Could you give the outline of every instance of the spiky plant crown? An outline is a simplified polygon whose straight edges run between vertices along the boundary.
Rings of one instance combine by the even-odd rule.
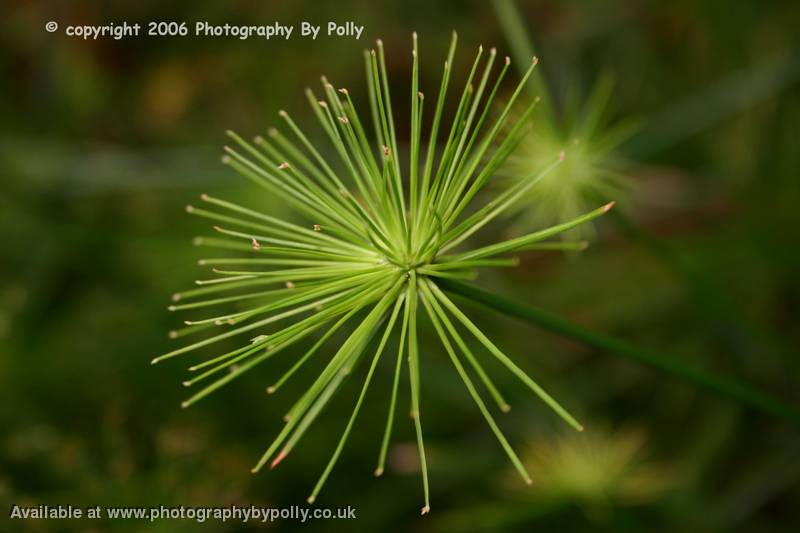
[[[407,186],[401,168],[382,42],[365,54],[370,114],[376,142],[371,144],[348,91],[336,88],[323,78],[324,100],[307,90],[308,101],[340,160],[336,169],[284,110],[279,113],[291,136],[270,129],[269,140],[257,137],[253,145],[229,132],[239,149],[227,148],[223,161],[310,220],[305,227],[204,194],[202,198],[210,209],[189,207],[188,212],[217,222],[216,230],[225,238],[197,238],[196,244],[247,252],[243,257],[200,260],[200,264],[213,266],[218,278],[197,282],[197,288],[176,294],[171,310],[199,310],[233,303],[246,309],[185,322],[188,326],[171,334],[175,337],[219,326],[225,331],[153,359],[153,363],[188,353],[234,336],[249,335],[249,344],[190,367],[195,376],[183,383],[190,386],[215,378],[182,404],[190,405],[249,370],[317,332],[322,334],[267,391],[273,394],[341,328],[351,328],[348,338],[332,354],[314,382],[288,411],[283,429],[255,466],[254,473],[271,461],[272,468],[285,458],[354,368],[366,358],[369,366],[358,400],[332,457],[308,500],[313,502],[337,460],[354,423],[381,356],[394,329],[400,331],[390,401],[376,475],[382,474],[392,428],[401,373],[409,372],[411,411],[416,433],[425,499],[423,514],[429,510],[427,472],[420,415],[418,312],[423,307],[461,379],[525,482],[531,478],[504,437],[463,364],[462,356],[503,412],[509,407],[459,332],[458,324],[567,422],[579,430],[582,426],[477,328],[439,286],[438,280],[471,277],[476,267],[517,265],[515,258],[496,257],[520,250],[568,247],[576,244],[540,242],[607,212],[611,203],[564,224],[486,246],[456,252],[456,247],[512,205],[535,182],[528,180],[496,195],[478,209],[470,204],[521,138],[537,102],[532,102],[512,125],[508,124],[512,109],[537,62],[536,58],[496,118],[489,113],[509,64],[507,57],[495,82],[488,84],[497,53],[492,48],[479,76],[478,69],[485,51],[479,47],[439,158],[436,151],[456,45],[453,34],[434,111],[424,161],[421,156],[424,95],[418,89],[419,75],[416,33],[412,53],[411,124]],[[563,152],[535,174],[542,175],[557,167],[564,158]],[[365,356],[374,336],[379,341],[371,359]]]
[[[587,507],[615,503],[641,505],[652,501],[675,485],[678,479],[669,465],[653,460],[647,446],[647,434],[639,428],[625,427],[614,430],[600,426],[579,435],[569,434],[536,438],[528,442],[521,456],[523,463],[538,472],[536,490],[526,496],[530,499],[550,501],[571,501]]]
[[[513,227],[524,229],[568,221],[582,213],[598,198],[621,196],[628,187],[628,180],[622,171],[626,163],[616,151],[634,132],[636,125],[630,118],[608,123],[613,81],[604,75],[594,85],[585,101],[581,102],[577,97],[568,98],[563,111],[557,114],[555,109],[548,109],[543,118],[537,121],[497,172],[503,187],[510,187],[521,180],[530,179],[526,169],[544,167],[558,150],[567,150],[570,156],[555,170],[537,179],[538,183],[509,212],[517,218]],[[561,238],[572,239],[592,235],[592,224],[586,224],[563,233]]]

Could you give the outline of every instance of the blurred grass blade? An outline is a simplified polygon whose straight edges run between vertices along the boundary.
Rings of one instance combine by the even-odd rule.
[[[530,58],[537,54],[524,24],[524,20],[516,6],[514,0],[492,0],[492,4],[495,10],[499,22],[511,49],[513,60],[517,69],[522,73],[527,69]],[[536,71],[529,80],[529,86],[534,94],[543,98],[547,103],[547,108],[553,104],[548,88],[540,71]]]
[[[622,148],[637,158],[646,157],[673,146],[689,137],[710,127],[773,96],[796,82],[800,77],[800,47],[789,50],[785,50],[734,73],[723,79],[686,97],[664,110],[653,115],[641,132],[629,140]]]

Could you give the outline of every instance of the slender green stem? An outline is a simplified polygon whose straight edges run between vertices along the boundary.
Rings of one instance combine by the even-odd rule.
[[[487,337],[434,283],[429,285],[436,297],[486,348],[490,352],[505,366],[526,385],[547,405],[566,422],[578,431],[583,431],[583,426],[535,381],[520,368]]]
[[[796,424],[800,424],[800,409],[784,402],[749,385],[730,378],[715,376],[704,371],[677,363],[673,357],[637,347],[615,338],[592,330],[565,320],[533,306],[522,304],[457,281],[443,280],[438,283],[449,292],[459,295],[505,314],[536,324],[545,329],[576,340],[588,345],[647,366],[671,378],[693,385],[727,400],[731,400],[756,411],[786,419]]]
[[[455,331],[443,311],[427,288],[427,283],[422,283],[422,295],[421,299],[430,319],[439,336],[441,341],[458,373],[479,409],[517,470],[527,484],[531,484],[532,480],[526,469],[499,428],[458,358],[442,326],[442,321],[456,340]],[[463,349],[463,344],[459,343]],[[464,351],[465,355],[469,352]]]
[[[386,426],[379,456],[378,465],[374,473],[376,477],[382,475],[384,468],[393,425],[394,415],[396,411],[396,404],[402,365],[402,360],[408,328],[409,312],[409,305],[404,305],[404,314],[401,327],[399,343],[395,365],[395,369],[393,381],[391,398],[389,407]]]
[[[403,302],[402,294],[396,301],[395,306],[391,315],[387,326],[376,351],[364,382],[357,401],[350,418],[337,446],[324,471],[314,488],[308,499],[308,503],[313,503],[336,463],[351,431],[356,418],[359,412],[373,375],[378,362],[391,333]]]
[[[408,345],[411,398],[412,409],[411,413],[414,423],[418,447],[420,466],[423,480],[424,504],[420,514],[426,514],[430,511],[429,488],[426,457],[420,419],[419,382],[419,357],[417,335],[417,310],[418,294],[416,273],[412,269],[409,280],[407,304],[409,308],[409,340]]]

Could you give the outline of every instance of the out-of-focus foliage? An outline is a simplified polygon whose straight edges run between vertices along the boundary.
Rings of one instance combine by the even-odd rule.
[[[652,502],[661,496],[673,483],[674,474],[665,465],[649,462],[645,454],[646,438],[642,431],[627,429],[611,432],[600,428],[581,434],[565,435],[549,440],[541,437],[530,442],[522,460],[534,471],[539,472],[536,486],[528,493],[532,499],[574,501],[584,506],[591,512],[596,508],[602,508],[616,502],[625,505],[640,505]]]
[[[507,475],[497,481],[498,496],[495,502],[486,502],[479,505],[450,511],[440,523],[447,530],[466,530],[476,526],[482,530],[508,530],[537,519],[544,521],[564,513],[575,513],[591,529],[613,526],[616,514],[654,506],[677,489],[676,484],[682,474],[666,464],[653,461],[644,430],[628,427],[612,431],[601,426],[582,434],[567,434],[559,436],[539,435],[531,438],[523,455],[524,463],[538,473],[533,487],[522,489]]]
[[[553,111],[535,119],[530,131],[510,157],[498,175],[513,183],[529,175],[532,168],[540,168],[556,154],[563,153],[564,161],[560,166],[538,180],[515,209],[518,215],[517,224],[520,229],[536,227],[549,223],[560,223],[573,218],[601,199],[623,198],[628,195],[630,185],[624,173],[625,163],[617,152],[623,142],[633,134],[635,126],[633,120],[609,124],[609,100],[613,95],[614,82],[607,76],[596,82],[584,103],[573,91],[561,122],[553,119]],[[570,238],[591,233],[593,225],[585,225],[564,233],[563,237]]]

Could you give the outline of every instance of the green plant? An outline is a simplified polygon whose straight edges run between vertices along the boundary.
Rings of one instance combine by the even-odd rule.
[[[649,458],[645,446],[647,439],[644,430],[629,427],[612,431],[599,427],[578,435],[571,434],[554,437],[541,437],[531,440],[523,456],[523,461],[537,471],[537,489],[527,496],[533,499],[557,501],[572,500],[579,502],[590,512],[614,504],[631,505],[652,501],[675,484],[676,473],[666,465],[658,463]]]
[[[555,120],[553,112],[544,115],[543,119],[535,121],[529,132],[499,170],[498,175],[512,184],[526,178],[525,169],[539,168],[560,150],[567,150],[570,158],[539,181],[513,209],[516,227],[521,231],[531,228],[570,220],[586,210],[599,198],[622,197],[629,187],[629,179],[623,172],[627,162],[617,153],[618,146],[633,134],[634,121],[618,121],[608,124],[608,111],[613,85],[610,77],[602,77],[595,83],[584,103],[577,97],[568,98],[560,120]],[[584,225],[562,234],[564,239],[574,239],[593,235],[591,225]]]
[[[564,223],[523,236],[472,249],[456,251],[465,240],[508,209],[543,177],[563,163],[564,153],[554,153],[548,164],[529,179],[517,182],[477,208],[471,204],[524,135],[537,102],[531,102],[520,116],[511,112],[536,65],[536,57],[497,117],[490,114],[510,62],[507,58],[493,84],[489,82],[497,53],[479,48],[447,132],[443,114],[457,41],[453,34],[430,127],[425,158],[421,155],[424,95],[419,91],[417,35],[413,35],[410,134],[407,181],[402,173],[382,43],[365,55],[370,114],[377,144],[371,144],[348,91],[336,88],[323,77],[324,100],[308,89],[306,97],[341,162],[337,172],[284,110],[279,113],[295,140],[275,130],[251,144],[230,132],[239,149],[227,148],[222,161],[289,204],[310,222],[308,228],[206,195],[202,200],[215,210],[188,207],[188,212],[223,224],[214,228],[226,238],[198,238],[196,244],[250,253],[248,257],[203,259],[220,277],[196,282],[201,286],[175,295],[171,310],[200,310],[224,304],[248,305],[244,310],[187,321],[187,328],[172,333],[173,338],[219,326],[227,330],[153,359],[153,363],[188,353],[232,336],[256,334],[247,345],[190,367],[195,376],[183,383],[189,386],[217,377],[182,404],[190,405],[259,364],[318,331],[324,333],[267,392],[274,393],[339,329],[352,324],[352,331],[311,386],[288,412],[285,426],[252,470],[257,471],[270,461],[273,467],[284,459],[355,367],[366,359],[369,366],[358,400],[338,445],[308,501],[313,502],[336,463],[362,405],[376,367],[395,328],[399,332],[391,400],[375,475],[381,475],[391,435],[404,354],[407,354],[411,401],[424,489],[423,514],[429,511],[428,481],[421,420],[418,324],[420,307],[424,309],[461,379],[522,478],[529,483],[531,478],[496,423],[462,361],[474,372],[502,412],[509,407],[458,329],[465,330],[569,424],[580,431],[581,425],[503,352],[439,287],[442,280],[472,278],[477,267],[516,266],[516,258],[498,257],[521,250],[583,248],[584,242],[541,242],[604,214],[614,205],[610,203]],[[440,128],[447,136],[440,157],[435,157]],[[371,359],[364,355],[374,336],[380,340]],[[288,324],[269,333],[267,328],[283,320]],[[216,296],[229,291],[242,291],[228,296]]]
[[[531,191],[527,198],[518,203],[518,220],[521,227],[537,222],[568,218],[588,201],[612,195],[619,198],[633,181],[619,173],[619,169],[632,163],[631,156],[644,157],[663,150],[755,104],[794,83],[800,74],[797,50],[787,49],[713,84],[670,105],[641,124],[628,119],[605,125],[611,87],[608,77],[598,78],[585,103],[569,96],[561,109],[557,109],[545,79],[536,72],[528,79],[531,92],[544,98],[544,118],[499,171],[512,181],[520,179],[517,170],[537,164],[544,153],[572,143],[570,160]],[[669,354],[660,354],[570,323],[543,311],[452,281],[447,289],[506,314],[520,318],[584,343],[648,366],[665,376],[682,381],[752,409],[799,423],[800,410],[744,382],[695,368]],[[754,338],[759,350],[769,350],[773,357],[781,357],[768,337],[732,299],[713,282],[714,276],[698,270],[683,259],[679,250],[670,246],[641,227],[622,210],[616,209],[611,219],[620,232],[677,275],[694,295],[693,303],[705,316],[714,317],[710,325],[724,335],[727,329],[745,330]],[[493,6],[518,68],[536,49],[514,0],[492,0]],[[592,227],[584,226],[561,236],[571,238]],[[738,343],[742,355],[753,347]]]
[[[612,430],[608,424],[593,420],[592,426],[584,433],[547,434],[533,435],[522,448],[521,461],[536,474],[536,484],[520,489],[512,472],[503,472],[494,485],[503,494],[502,501],[488,501],[450,510],[437,517],[436,531],[509,531],[522,530],[535,522],[545,521],[549,523],[558,515],[582,515],[585,527],[572,527],[579,530],[615,530],[615,517],[633,508],[653,507],[669,493],[676,493],[683,488],[686,477],[678,464],[658,459],[652,446],[653,436],[643,428],[627,425]]]
[[[466,298],[503,314],[520,319],[562,336],[648,367],[658,372],[663,376],[683,382],[716,395],[727,400],[735,402],[752,410],[788,420],[795,424],[800,424],[800,410],[789,404],[744,382],[687,365],[672,355],[655,352],[607,335],[560,318],[541,309],[520,303],[455,280],[445,280],[441,283],[446,291]]]
[[[516,218],[515,227],[523,231],[531,228],[570,220],[588,208],[597,198],[624,197],[629,188],[629,180],[624,171],[629,164],[618,150],[638,129],[637,121],[612,119],[612,97],[614,85],[612,76],[605,74],[598,77],[584,98],[576,84],[569,85],[563,97],[558,99],[541,73],[537,72],[530,77],[528,87],[531,94],[542,98],[543,110],[517,148],[498,171],[501,176],[512,182],[527,179],[523,169],[537,168],[555,151],[568,150],[570,154],[568,161],[542,179],[509,213]],[[522,71],[527,57],[535,54],[533,43],[529,37],[522,17],[513,0],[493,0],[492,4],[511,51],[517,69]],[[594,234],[590,224],[562,234],[566,240]]]

